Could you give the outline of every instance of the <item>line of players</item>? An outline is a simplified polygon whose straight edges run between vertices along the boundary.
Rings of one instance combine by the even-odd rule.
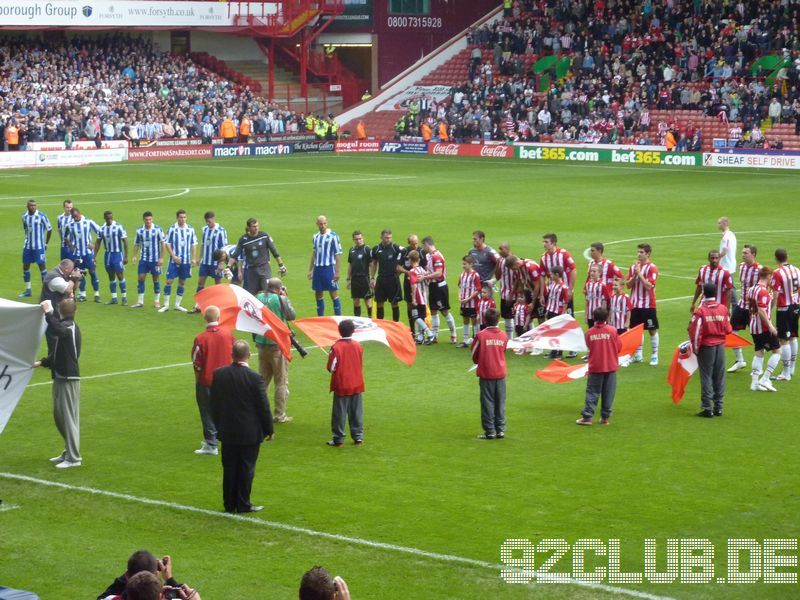
[[[200,243],[193,227],[187,223],[187,214],[185,210],[176,211],[176,221],[166,232],[154,222],[152,212],[143,212],[143,223],[136,231],[132,256],[129,250],[129,240],[125,228],[115,221],[111,210],[104,211],[104,222],[102,226],[86,216],[69,200],[64,200],[62,214],[58,215],[57,228],[60,238],[60,259],[71,259],[79,270],[89,274],[94,292],[94,301],[100,303],[100,285],[97,273],[96,257],[102,244],[104,248],[104,266],[109,278],[110,299],[106,304],[128,305],[125,267],[131,258],[137,265],[137,301],[130,308],[144,307],[145,283],[148,274],[152,277],[155,298],[154,305],[161,313],[170,309],[173,282],[177,279],[174,308],[181,312],[197,312],[197,306],[190,310],[182,306],[186,280],[192,277],[191,268],[199,265],[197,292],[203,289],[209,276],[218,284],[223,277],[233,278],[238,275],[236,267],[232,272],[226,268],[228,257],[236,254],[237,245],[229,245],[226,230],[216,220],[214,212],[209,211],[204,214],[205,225],[201,233]],[[36,201],[30,200],[22,217],[25,239],[22,258],[25,289],[20,297],[32,296],[30,266],[35,263],[39,266],[43,279],[46,269],[46,252],[52,233],[52,226],[47,216],[38,210]],[[85,302],[87,298],[85,277],[80,283],[77,301]],[[161,302],[161,277],[164,259],[169,256],[165,281]],[[235,262],[242,266],[246,263],[243,259]],[[198,258],[198,247],[202,253]]]

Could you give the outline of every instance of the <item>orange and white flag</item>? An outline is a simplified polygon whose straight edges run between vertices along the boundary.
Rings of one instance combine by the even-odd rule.
[[[570,314],[559,315],[524,333],[515,339],[508,342],[507,349],[516,351],[520,353],[530,349],[536,349],[583,352],[587,350],[583,331],[580,325]]]
[[[679,403],[683,396],[689,381],[692,375],[698,368],[698,363],[697,358],[692,349],[691,343],[687,341],[678,346],[674,353],[667,377],[667,382],[672,388],[672,399],[675,404]]]
[[[376,341],[388,346],[397,358],[410,367],[414,362],[416,357],[416,345],[406,324],[385,320],[373,319],[362,317],[338,316],[324,316],[295,320],[294,324],[317,345],[321,347],[328,347],[333,345],[340,337],[338,330],[338,323],[343,320],[353,320],[355,327],[353,339],[360,342],[371,341]]]
[[[290,330],[284,322],[260,301],[241,286],[235,285],[212,285],[195,294],[195,300],[202,312],[209,306],[217,306],[220,310],[220,316],[219,323],[221,327],[254,333],[269,338],[275,342],[287,360],[291,360],[291,337]]]

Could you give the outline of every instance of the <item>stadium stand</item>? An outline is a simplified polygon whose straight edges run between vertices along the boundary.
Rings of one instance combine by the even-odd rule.
[[[795,24],[800,8],[792,3],[767,4],[744,0],[734,4],[704,0],[680,3],[655,3],[645,0],[610,2],[603,0],[515,0],[512,13],[468,33],[469,46],[433,72],[416,81],[415,85],[445,85],[451,88],[443,112],[438,105],[428,123],[436,133],[438,119],[446,119],[451,140],[477,139],[662,144],[671,124],[678,149],[711,149],[714,138],[739,139],[738,144],[800,148],[797,124],[800,113],[800,91],[798,87],[800,41]],[[405,116],[405,134],[418,136],[422,121],[403,110],[373,112],[361,118],[372,136],[393,136],[399,119]]]

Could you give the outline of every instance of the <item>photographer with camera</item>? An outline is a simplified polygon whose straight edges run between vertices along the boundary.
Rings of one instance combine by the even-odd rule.
[[[267,337],[256,335],[255,340],[259,354],[259,370],[268,389],[270,382],[274,379],[275,383],[274,402],[274,423],[289,423],[294,419],[286,414],[286,400],[288,396],[288,362],[275,342]],[[256,297],[271,311],[287,324],[296,318],[296,313],[280,279],[272,278],[267,281],[266,290],[259,293]],[[293,339],[293,345],[297,346]]]
[[[50,301],[56,318],[60,318],[58,307],[62,299],[74,297],[74,290],[81,280],[83,276],[82,272],[78,269],[76,269],[73,261],[69,259],[63,259],[59,265],[45,274],[43,281],[42,289],[39,302]],[[48,329],[45,334],[48,350],[48,354],[52,352],[52,348],[55,338]]]
[[[141,573],[147,573],[151,575],[150,582],[154,579],[158,587],[155,588],[159,594],[164,587],[173,590],[185,588],[190,591],[188,587],[177,582],[172,576],[173,562],[169,554],[158,559],[150,552],[146,550],[138,550],[129,557],[125,573],[115,579],[113,583],[102,593],[98,596],[96,600],[115,600],[121,598],[145,598],[149,596],[132,596],[127,588],[129,583],[136,578],[142,579]],[[199,596],[192,596],[191,600],[199,600]],[[181,597],[172,595],[164,597]],[[136,591],[140,591],[138,584]],[[153,597],[160,598],[158,594]]]

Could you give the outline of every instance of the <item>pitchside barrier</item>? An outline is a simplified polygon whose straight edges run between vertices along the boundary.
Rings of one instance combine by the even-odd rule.
[[[703,165],[709,167],[746,168],[791,169],[800,169],[800,152],[747,149],[737,149],[727,148],[711,153],[703,153]]]

